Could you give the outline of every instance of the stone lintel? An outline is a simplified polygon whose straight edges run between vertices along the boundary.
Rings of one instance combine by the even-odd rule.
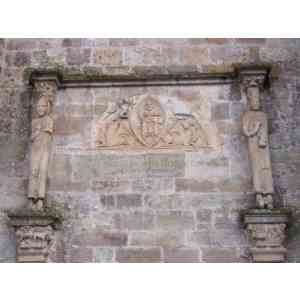
[[[28,69],[25,76],[29,78],[29,83],[33,86],[35,81],[56,81],[58,88],[91,87],[107,87],[142,86],[192,85],[209,85],[230,84],[239,79],[244,78],[249,78],[260,77],[266,80],[270,67],[261,66],[241,67],[243,66],[235,67],[231,66],[222,70],[202,72],[197,69],[190,66],[172,66],[170,67],[163,67],[153,68],[149,67],[131,68],[124,70],[123,69],[111,71],[99,68],[90,68],[85,70],[43,69]]]

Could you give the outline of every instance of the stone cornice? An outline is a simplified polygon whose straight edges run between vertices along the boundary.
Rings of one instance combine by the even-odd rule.
[[[250,224],[264,224],[283,223],[288,223],[290,218],[291,212],[290,210],[285,208],[280,208],[282,209],[251,209],[243,211],[242,213],[245,225]]]
[[[262,78],[266,83],[270,68],[269,66],[234,67],[221,69],[209,70],[206,72],[201,72],[194,68],[187,68],[181,67],[172,67],[159,68],[147,67],[133,68],[125,71],[122,69],[109,73],[105,72],[101,69],[73,70],[35,69],[26,70],[30,85],[34,85],[35,81],[55,81],[59,89],[60,88],[85,87],[113,87],[136,86],[159,86],[182,85],[217,85],[230,84],[236,81],[242,80],[245,78]]]
[[[50,225],[55,228],[57,228],[61,225],[63,218],[62,213],[56,209],[47,207],[45,210],[37,210],[37,211],[26,208],[15,211],[8,212],[9,222],[13,227],[32,226],[46,226]]]

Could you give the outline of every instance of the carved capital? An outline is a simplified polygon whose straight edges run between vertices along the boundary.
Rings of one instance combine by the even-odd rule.
[[[247,233],[252,247],[281,247],[284,242],[285,238],[285,234],[286,224],[249,224],[247,227]]]
[[[250,244],[250,251],[253,262],[284,262],[286,259],[286,252],[285,243],[289,212],[285,210],[271,210],[258,209],[254,210],[248,210],[244,215],[245,230]]]
[[[269,69],[265,67],[244,67],[246,68],[242,68],[238,71],[239,75],[239,79],[245,91],[250,87],[252,87],[263,88],[268,78]]]
[[[53,229],[49,226],[24,226],[16,229],[17,247],[17,262],[47,262],[49,257],[50,249],[53,244],[54,240],[54,236]]]
[[[21,211],[13,212],[8,215],[10,221],[10,225],[14,227],[16,235],[17,249],[16,248],[17,258],[17,262],[46,262],[55,261],[56,253],[56,238],[58,226],[61,224],[62,218],[57,212],[33,211],[24,209]]]
[[[48,101],[52,104],[53,104],[56,94],[57,90],[57,86],[56,82],[52,81],[35,81],[34,84],[34,88],[38,96],[38,98],[44,97],[47,98],[47,102]]]

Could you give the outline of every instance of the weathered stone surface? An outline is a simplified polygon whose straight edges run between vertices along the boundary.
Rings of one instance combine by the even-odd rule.
[[[296,59],[296,53],[292,50],[290,50],[286,48],[281,48],[265,47],[261,47],[259,53],[261,60],[262,60],[266,62],[276,62],[291,61]]]
[[[242,113],[247,110],[245,95],[236,77],[233,83],[221,85],[190,85],[119,87],[88,87],[59,89],[53,110],[54,118],[53,153],[49,162],[49,188],[46,201],[62,205],[68,217],[63,225],[63,232],[55,261],[73,261],[100,262],[117,261],[117,249],[124,249],[130,253],[125,260],[164,260],[165,249],[170,250],[168,258],[179,261],[191,259],[199,248],[199,261],[250,261],[248,247],[239,218],[239,211],[256,206],[246,137],[242,136]],[[0,205],[2,210],[20,208],[26,204],[26,189],[28,184],[30,120],[34,115],[35,102],[31,102],[30,90],[27,80],[28,68],[58,68],[69,74],[68,80],[78,78],[73,74],[81,72],[93,82],[95,73],[104,74],[107,81],[111,76],[154,76],[161,73],[176,76],[198,74],[203,71],[212,74],[234,71],[233,65],[263,62],[271,64],[269,88],[263,90],[261,95],[263,110],[268,116],[270,138],[269,142],[275,191],[274,204],[279,207],[285,205],[293,207],[295,227],[291,225],[288,241],[287,261],[300,262],[298,224],[299,193],[300,113],[298,102],[300,90],[298,54],[299,39],[0,39],[0,190],[1,194]],[[213,124],[214,128],[208,130],[210,137],[217,133],[221,136],[216,147],[210,150],[188,151],[164,149],[152,151],[135,152],[131,148],[128,152],[94,150],[95,124],[107,110],[107,104],[147,94],[168,99],[178,99],[191,108],[205,124]],[[6,221],[0,217],[0,261],[14,261],[14,239],[8,232]],[[127,243],[122,237],[127,234]]]
[[[179,231],[171,231],[166,231],[132,231],[129,238],[129,245],[136,246],[158,246],[166,248],[173,248],[180,247],[185,245],[184,237],[184,233]]]
[[[192,47],[182,48],[181,53],[181,60],[183,64],[190,65],[205,65],[209,64],[209,57],[208,50],[207,48],[199,47],[193,46],[195,47]]]
[[[213,64],[221,64],[225,62],[228,64],[235,63],[246,63],[246,64],[250,62],[250,49],[246,47],[215,47],[210,49],[210,58]]]
[[[7,44],[6,46],[7,50],[29,50],[37,48],[38,44],[38,39],[32,39],[26,38],[20,39],[22,38],[19,38],[15,39],[11,39],[7,40]]]
[[[118,209],[124,209],[141,207],[142,205],[142,199],[140,194],[118,194],[116,197],[116,205]]]
[[[164,249],[164,262],[169,263],[195,263],[199,262],[199,258],[198,249],[190,249],[178,248],[176,249]]]
[[[224,38],[207,38],[206,40],[209,44],[213,44],[220,45],[227,44],[232,42],[232,39]]]
[[[198,181],[194,179],[178,178],[176,180],[176,192],[202,192],[206,193],[207,192],[216,192],[217,190],[216,185],[214,182],[207,180]]]
[[[67,54],[66,59],[68,64],[72,66],[75,65],[80,65],[89,64],[91,59],[91,50],[89,49],[74,49],[70,48],[67,50]]]
[[[112,209],[116,208],[116,203],[115,196],[113,195],[105,195],[105,194],[100,196],[100,200],[102,205],[105,209]]]
[[[185,159],[184,154],[148,154],[145,158],[145,165],[147,176],[152,177],[177,177],[184,176],[185,168]]]
[[[76,235],[72,241],[72,244],[76,245],[85,246],[105,247],[116,246],[123,246],[127,244],[127,234],[122,232],[114,231],[105,231],[101,229],[96,229],[88,233],[83,233],[77,236]]]
[[[132,211],[134,212],[120,213],[115,215],[115,222],[116,226],[118,229],[137,230],[142,230],[153,229],[154,227],[154,216],[153,212],[149,211],[142,212],[140,211]]]
[[[153,193],[148,193],[150,194],[144,194],[144,206],[153,209],[180,209],[184,207],[184,201],[185,203],[184,197],[183,195],[178,193],[176,194],[170,194],[166,195]]]
[[[153,192],[157,192],[161,191],[166,192],[170,192],[174,191],[174,181],[172,177],[170,178],[147,178],[137,179],[132,182],[132,189],[133,191],[142,192],[149,192],[147,193]]]
[[[9,262],[14,262],[16,258],[16,243],[15,238],[13,232],[9,231],[11,232],[0,232],[0,262],[4,262],[2,263]]]
[[[116,260],[117,262],[126,263],[150,263],[150,262],[154,263],[161,262],[162,258],[161,257],[161,252],[160,248],[121,248],[116,250]]]
[[[237,253],[235,248],[201,248],[202,254],[202,259],[204,262],[211,263],[229,263],[238,262]]]
[[[204,181],[212,181],[212,185],[218,180],[229,177],[229,172],[230,168],[229,163],[229,159],[225,156],[219,154],[213,153],[196,153],[186,153],[186,180],[187,178],[198,180],[199,182]],[[180,181],[178,177],[178,185]],[[203,191],[205,193],[205,187]]]
[[[235,42],[242,44],[247,44],[245,45],[253,44],[264,45],[266,43],[266,39],[264,38],[238,38],[234,40],[237,41]]]
[[[93,180],[92,183],[92,189],[97,192],[106,193],[119,193],[123,192],[123,193],[128,191],[130,186],[130,182],[126,180],[120,180],[109,179],[105,180]]]
[[[127,65],[160,65],[162,62],[162,57],[160,49],[160,47],[132,47],[128,48],[124,48],[124,64]]]
[[[139,45],[141,39],[133,38],[112,38],[110,39],[109,40],[109,45],[113,47],[120,47],[135,46]]]
[[[122,64],[122,50],[121,50],[118,48],[109,48],[105,49],[96,49],[95,53],[94,54],[94,60],[95,64],[104,65],[118,65]]]
[[[95,251],[95,262],[100,263],[104,263],[113,262],[114,254],[114,253],[113,249],[109,248],[96,248]]]
[[[31,57],[30,53],[24,52],[14,52],[16,53],[11,53],[6,55],[6,62],[7,66],[14,67],[22,67],[29,66],[31,62]]]
[[[212,114],[212,119],[215,120],[224,120],[229,119],[230,114],[229,109],[229,103],[222,103],[218,104],[217,103],[214,107],[213,105]]]
[[[207,209],[203,209],[198,211],[196,217],[197,215],[197,222],[200,223],[206,224],[207,223],[211,223],[212,219],[212,210]]]
[[[157,218],[156,222],[158,227],[165,230],[177,230],[194,229],[195,225],[194,215],[190,212],[184,211],[158,211],[157,214]]]
[[[187,236],[187,244],[193,247],[208,247],[212,245],[212,237],[210,233],[207,229],[203,229],[198,231],[189,232]]]
[[[73,38],[66,38],[62,40],[62,47],[75,47],[79,48],[80,47],[84,47],[93,46],[93,39],[89,39]]]
[[[82,247],[72,247],[70,250],[69,261],[67,262],[74,263],[88,263],[93,261],[93,250],[92,248]]]

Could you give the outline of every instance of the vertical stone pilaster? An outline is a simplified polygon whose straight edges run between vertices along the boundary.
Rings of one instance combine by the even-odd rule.
[[[34,262],[36,263],[55,262],[56,243],[59,225],[60,225],[62,220],[57,213],[54,213],[49,210],[35,211],[24,209],[23,210],[9,214],[10,223],[14,228],[16,233],[17,249],[17,262]]]
[[[248,138],[248,143],[249,157],[252,168],[252,179],[256,202],[256,208],[247,210],[243,212],[243,220],[245,228],[245,232],[250,245],[251,262],[286,262],[286,249],[285,244],[287,227],[289,219],[289,210],[283,208],[279,209],[274,208],[273,198],[274,194],[274,187],[272,173],[272,166],[270,156],[269,143],[267,114],[261,110],[260,101],[260,92],[266,83],[269,70],[266,68],[258,68],[252,67],[239,70],[240,81],[247,98],[248,110],[244,113],[242,123],[244,135]]]
[[[27,193],[28,202],[27,206],[18,211],[11,212],[8,214],[11,226],[15,228],[17,245],[17,262],[55,262],[56,258],[56,251],[57,229],[62,220],[59,214],[48,205],[46,201],[47,189],[48,166],[51,153],[52,136],[54,129],[54,125],[52,113],[52,109],[56,96],[57,90],[59,86],[59,79],[57,74],[32,74],[31,81],[33,88],[34,101],[32,101],[33,105],[33,118],[31,123],[30,152],[30,166],[28,192]]]

